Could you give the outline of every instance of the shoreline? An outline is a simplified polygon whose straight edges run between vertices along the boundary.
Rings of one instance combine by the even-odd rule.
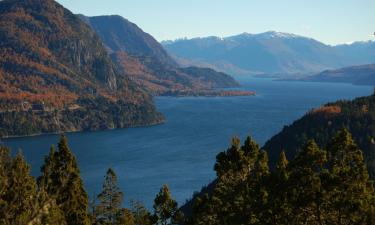
[[[107,129],[87,130],[75,130],[65,131],[55,132],[41,133],[37,133],[26,135],[12,135],[0,137],[0,147],[3,141],[1,140],[12,139],[23,138],[41,136],[45,136],[63,134],[77,133],[94,132],[98,132],[114,130],[123,129],[135,128],[150,127],[161,125],[165,123],[166,121],[166,119],[164,119],[160,121],[142,125],[143,124],[125,127],[111,128]]]
[[[215,90],[213,91],[206,91],[189,93],[167,94],[157,95],[153,97],[170,97],[174,98],[195,97],[206,97],[210,98],[221,97],[233,97],[252,96],[256,96],[256,91],[234,90]],[[153,123],[133,125],[125,127],[110,128],[106,129],[84,130],[73,130],[63,131],[34,133],[26,135],[12,135],[4,136],[0,137],[0,145],[3,144],[1,140],[10,139],[24,138],[31,137],[42,136],[62,134],[76,133],[91,132],[96,132],[113,130],[120,129],[137,128],[146,127],[150,127],[159,125],[163,124],[167,121],[165,117],[159,121],[151,122]]]

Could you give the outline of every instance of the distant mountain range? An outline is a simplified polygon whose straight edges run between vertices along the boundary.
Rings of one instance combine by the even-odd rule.
[[[211,69],[207,69],[195,67],[188,69],[182,69],[168,54],[160,43],[159,43],[150,35],[141,30],[138,26],[119,16],[107,16],[87,17],[79,15],[81,19],[91,26],[101,38],[113,60],[119,69],[125,72],[127,76],[140,86],[144,88],[149,92],[155,95],[179,95],[183,93],[194,95],[198,93],[203,95],[207,92],[212,93],[212,89],[218,88],[235,87],[240,86],[233,78],[226,74],[217,72]]]
[[[362,85],[375,85],[375,64],[367,64],[365,65],[361,65],[357,66],[347,67],[335,70],[327,70],[312,76],[307,77],[302,80],[308,81],[331,82],[335,82],[350,83]]]
[[[211,37],[188,39],[180,39],[173,41],[165,41],[161,43],[167,50],[181,65],[188,66],[194,65],[206,66],[234,75],[278,75],[284,77],[287,75],[306,75],[320,72],[324,70],[356,65],[374,63],[375,61],[375,42],[358,42],[348,45],[343,45],[333,46],[327,45],[313,39],[292,34],[271,31],[259,34],[252,34],[244,33],[239,35],[223,38],[215,37]]]

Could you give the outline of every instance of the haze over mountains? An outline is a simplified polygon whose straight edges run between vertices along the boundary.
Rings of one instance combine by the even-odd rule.
[[[284,77],[287,75],[303,75],[315,73],[328,69],[334,69],[352,65],[367,64],[375,62],[375,42],[358,42],[348,45],[330,46],[313,39],[292,34],[271,31],[259,34],[251,34],[245,33],[238,35],[224,38],[214,37],[209,37],[189,39],[180,39],[173,41],[164,41],[162,43],[169,53],[182,65],[204,65],[234,75],[279,75]]]
[[[119,16],[106,16],[86,17],[80,14],[80,17],[94,29],[101,38],[113,60],[119,69],[125,72],[134,82],[143,87],[151,93],[157,95],[205,92],[214,88],[236,87],[238,84],[233,78],[225,74],[217,72],[211,69],[205,69],[194,67],[187,69],[182,69],[168,54],[160,43],[159,43],[150,35],[141,30],[138,26]]]
[[[350,83],[362,85],[375,85],[375,64],[368,64],[362,65],[342,68],[335,70],[327,70],[312,76],[307,77],[302,80],[308,81],[331,82],[335,82]]]

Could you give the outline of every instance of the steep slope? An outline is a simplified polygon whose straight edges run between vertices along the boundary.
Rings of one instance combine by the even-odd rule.
[[[375,64],[369,64],[363,65],[343,68],[336,70],[327,70],[315,75],[306,78],[305,80],[309,81],[330,82],[340,82],[357,84],[366,85],[375,85]]]
[[[162,63],[173,67],[177,65],[175,61],[171,58],[160,44],[149,34],[144,32],[135,24],[120,16],[104,16],[86,17],[82,15],[79,16],[91,26],[103,40],[110,52],[125,52],[129,55],[134,56],[155,58]]]
[[[211,90],[211,89],[221,87],[235,87],[239,84],[228,75],[211,70],[195,68],[194,71],[179,68],[176,62],[167,54],[162,45],[157,42],[152,36],[146,33],[134,24],[119,16],[108,16],[86,17],[80,14],[80,17],[96,31],[106,45],[109,53],[119,69],[122,70],[137,83],[153,94],[158,95],[169,93],[199,93]]]
[[[334,103],[330,103],[311,111],[301,118],[290,125],[285,127],[281,132],[267,141],[263,148],[268,152],[271,165],[275,165],[281,151],[285,149],[288,158],[292,159],[299,150],[299,146],[308,140],[313,139],[322,147],[329,139],[333,134],[344,127],[348,129],[353,135],[356,142],[363,151],[371,177],[375,179],[375,95],[371,96],[358,98],[352,101],[339,101]]]
[[[151,97],[130,81],[124,74],[117,70],[99,38],[94,31],[76,16],[53,0],[6,0],[0,2],[0,105],[0,136],[25,135],[40,133],[85,130],[91,130],[122,127],[160,122],[162,118],[160,114],[155,111]]]
[[[260,75],[265,74],[271,74],[283,76],[290,74],[294,75],[316,73],[327,69],[331,69],[354,65],[359,63],[363,64],[372,62],[374,58],[369,54],[363,54],[363,57],[353,57],[353,52],[352,45],[348,50],[347,46],[332,46],[326,45],[313,39],[292,34],[283,33],[270,31],[265,33],[257,34],[250,34],[246,33],[234,36],[223,38],[214,37],[187,39],[182,39],[174,41],[167,41],[162,43],[169,53],[182,65],[207,65],[220,71],[239,75],[244,74]],[[370,49],[358,47],[358,53],[361,49],[365,52],[370,52]]]

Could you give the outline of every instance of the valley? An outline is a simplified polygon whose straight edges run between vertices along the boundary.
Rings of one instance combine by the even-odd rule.
[[[133,199],[143,201],[150,209],[153,198],[161,185],[167,183],[176,199],[181,205],[196,192],[215,178],[213,169],[216,154],[227,148],[232,137],[237,135],[242,139],[251,134],[257,142],[262,145],[270,138],[314,107],[340,99],[349,99],[372,94],[372,86],[357,86],[349,84],[334,84],[328,83],[273,81],[269,79],[247,78],[240,81],[243,86],[242,90],[255,90],[258,95],[247,97],[217,97],[213,98],[199,97],[186,97],[182,98],[168,97],[157,97],[155,100],[157,108],[166,118],[166,123],[157,126],[122,129],[108,131],[69,133],[68,136],[71,147],[78,159],[83,180],[90,196],[98,192],[101,187],[101,183],[97,182],[98,174],[104,174],[108,167],[115,169],[118,173],[119,184],[126,194],[125,199],[126,206]],[[35,137],[4,139],[3,143],[15,150],[22,149],[28,162],[33,166],[32,175],[37,176],[45,154],[49,152],[49,147],[58,140],[59,135],[44,135]]]

